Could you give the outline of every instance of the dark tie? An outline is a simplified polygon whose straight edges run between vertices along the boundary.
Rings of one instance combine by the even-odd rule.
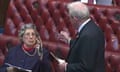
[[[89,5],[90,4],[94,4],[94,0],[88,0]]]

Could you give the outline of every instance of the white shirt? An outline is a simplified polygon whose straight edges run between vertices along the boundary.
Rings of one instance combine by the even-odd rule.
[[[90,18],[88,19],[84,22],[83,21],[83,25],[82,23],[78,29],[78,31],[79,33],[82,29],[91,19]]]

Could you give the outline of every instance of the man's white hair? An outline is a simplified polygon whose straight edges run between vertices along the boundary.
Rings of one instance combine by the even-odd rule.
[[[87,6],[79,1],[77,1],[75,2],[69,3],[67,6],[68,10],[70,15],[74,17],[74,16],[80,19],[85,19],[89,18],[90,14],[89,15],[89,10]]]

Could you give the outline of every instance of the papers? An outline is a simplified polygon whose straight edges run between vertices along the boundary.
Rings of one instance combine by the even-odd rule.
[[[57,57],[51,52],[50,53],[51,55],[59,64],[64,63],[65,63],[65,60],[61,59]]]
[[[8,67],[13,67],[16,71],[17,72],[32,72],[32,70],[25,69],[17,66],[12,65],[8,63],[6,63],[4,64],[10,66]]]

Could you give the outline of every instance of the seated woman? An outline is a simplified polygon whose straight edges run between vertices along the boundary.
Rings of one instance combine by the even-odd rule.
[[[20,45],[13,47],[15,48],[10,48],[9,52],[8,50],[8,55],[7,55],[3,65],[4,66],[0,67],[0,72],[17,72],[14,70],[18,69],[19,71],[19,69],[30,70],[27,72],[51,72],[50,60],[50,56],[49,51],[42,47],[42,42],[38,33],[34,24],[28,23],[30,24],[26,24],[22,26],[19,32],[19,36],[21,43],[22,44],[18,44]]]

